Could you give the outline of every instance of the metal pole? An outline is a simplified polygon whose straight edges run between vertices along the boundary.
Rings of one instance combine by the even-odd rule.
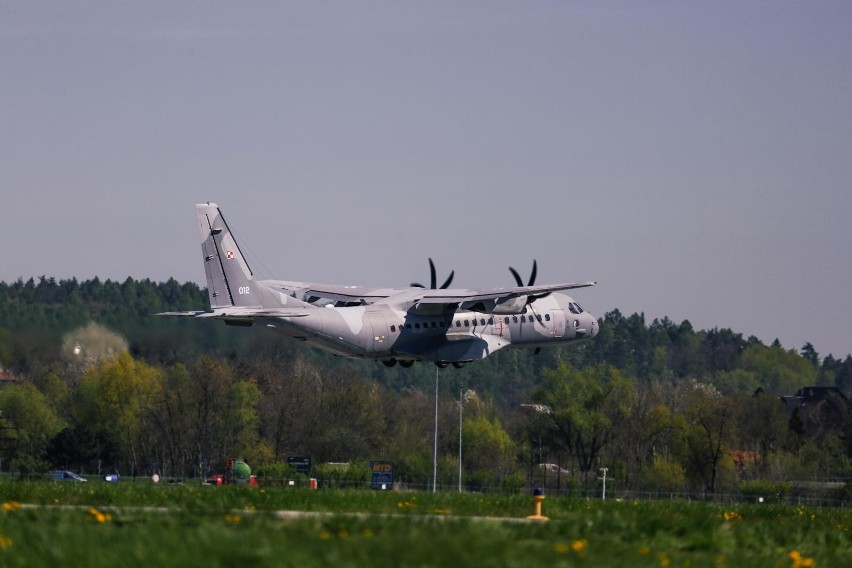
[[[435,393],[435,414],[434,437],[433,467],[433,488],[432,492],[436,494],[437,482],[437,456],[438,434],[438,391],[439,381],[438,383],[439,368],[436,366]]]
[[[460,388],[459,409],[459,463],[458,486],[458,492],[462,494],[462,439],[463,417],[463,403],[464,401],[463,390],[464,389]]]
[[[602,500],[605,500],[606,496],[606,479],[608,468],[605,467],[601,469],[603,475],[602,478],[603,483],[602,488]]]

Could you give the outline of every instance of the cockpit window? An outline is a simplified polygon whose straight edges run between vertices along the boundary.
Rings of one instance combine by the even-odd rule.
[[[584,311],[581,306],[577,303],[572,301],[569,305],[569,309],[572,313],[576,314],[580,314]]]

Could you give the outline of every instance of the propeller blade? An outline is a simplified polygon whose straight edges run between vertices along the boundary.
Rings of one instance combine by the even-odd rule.
[[[437,289],[437,273],[433,258],[428,259],[430,271],[430,289]],[[452,282],[454,277],[454,269],[440,287],[442,289],[448,288]],[[427,288],[427,286],[417,282],[411,282],[410,287]]]
[[[531,286],[534,285],[537,275],[537,262],[534,258],[532,270],[528,281],[527,286]],[[516,282],[519,287],[524,287],[523,281],[520,275],[513,267],[508,267],[513,276]]]
[[[454,275],[454,270],[452,270],[450,274],[446,280],[441,286],[440,288],[443,289],[447,289],[450,285],[453,279]]]
[[[508,267],[510,271],[514,277],[518,287],[522,287],[523,285],[523,281],[520,276],[518,272],[512,267]]]

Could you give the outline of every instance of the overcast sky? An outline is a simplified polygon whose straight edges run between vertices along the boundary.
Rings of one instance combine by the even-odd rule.
[[[663,2],[552,1],[422,2],[120,2],[0,0],[0,201],[1,281],[35,277],[204,281],[193,204],[207,200],[218,203],[260,276],[328,283],[397,286],[428,279],[427,256],[435,259],[441,279],[454,268],[459,288],[512,285],[508,265],[527,273],[534,257],[539,261],[539,283],[598,280],[598,287],[575,291],[574,298],[598,317],[612,309],[690,322],[698,329],[725,327],[797,350],[809,340],[821,355],[852,353],[852,3],[799,1]]]

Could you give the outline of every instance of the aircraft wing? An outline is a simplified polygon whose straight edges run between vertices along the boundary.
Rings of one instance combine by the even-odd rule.
[[[568,283],[549,285],[539,285],[508,288],[500,288],[481,290],[425,290],[422,298],[417,301],[417,305],[456,304],[468,306],[482,302],[493,302],[502,303],[526,296],[536,296],[548,294],[557,291],[594,286],[597,282],[591,281],[583,283]]]
[[[399,299],[413,302],[415,306],[422,310],[449,310],[461,307],[468,308],[481,303],[504,304],[518,298],[545,295],[552,292],[592,286],[597,282],[569,283],[475,290],[477,289],[375,288],[357,286],[269,281],[269,284],[288,290],[295,290],[307,297],[322,298],[343,303],[370,305],[378,302],[392,303]]]
[[[385,288],[373,288],[362,286],[325,284],[268,280],[263,283],[271,287],[280,289],[287,293],[295,292],[307,297],[322,298],[339,302],[367,304],[371,304],[395,294],[400,290]]]

